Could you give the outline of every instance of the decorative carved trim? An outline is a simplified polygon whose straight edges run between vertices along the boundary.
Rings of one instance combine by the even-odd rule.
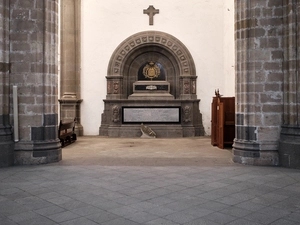
[[[153,45],[164,49],[168,51],[173,55],[177,62],[179,66],[180,70],[180,75],[187,75],[196,76],[196,71],[194,62],[192,57],[190,53],[184,44],[172,35],[163,32],[155,31],[145,31],[133,35],[128,38],[121,43],[116,49],[112,55],[109,63],[108,72],[108,76],[122,76],[125,63],[126,59],[135,51],[145,46]]]
[[[196,94],[196,82],[194,79],[192,82],[192,94]]]
[[[191,108],[187,105],[183,107],[185,108],[182,109],[183,113],[183,122],[184,122],[186,123],[191,121]]]
[[[184,81],[184,94],[190,94],[190,82],[188,81]]]
[[[114,81],[113,84],[113,92],[114,94],[118,94],[119,92],[119,81]]]
[[[112,122],[116,123],[120,121],[120,110],[118,106],[116,105],[115,104],[112,108]]]

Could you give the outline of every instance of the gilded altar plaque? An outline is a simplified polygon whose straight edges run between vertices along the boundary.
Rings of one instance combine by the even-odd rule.
[[[149,62],[143,69],[143,74],[145,77],[150,79],[151,80],[158,77],[160,74],[160,68],[153,62]]]
[[[123,123],[175,123],[179,123],[180,121],[180,107],[165,108],[161,107],[148,108],[140,107],[142,108],[130,107],[124,107],[122,108],[123,118]]]

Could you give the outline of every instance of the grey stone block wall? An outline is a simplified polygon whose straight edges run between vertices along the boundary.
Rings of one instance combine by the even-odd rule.
[[[241,163],[259,165],[279,165],[296,168],[300,168],[300,125],[300,98],[299,63],[299,50],[300,43],[299,34],[300,14],[299,16],[300,2],[289,0],[284,1],[270,0],[263,1],[255,0],[236,0],[236,25],[235,30],[236,42],[236,136],[233,147],[233,161]]]
[[[282,123],[283,103],[283,76],[282,72],[283,60],[283,45],[282,34],[283,30],[282,17],[282,1],[239,0],[235,1],[236,17],[235,27],[236,49],[236,137],[233,147],[233,160],[240,163],[260,165],[278,165],[278,142]]]
[[[12,135],[12,130],[9,119],[9,73],[10,69],[9,54],[9,1],[1,1],[0,4],[0,65],[0,167],[13,165],[14,155],[14,144],[12,140],[13,136]]]
[[[10,86],[16,85],[18,88],[19,110],[19,133],[20,141],[15,144],[15,164],[35,164],[52,162],[61,160],[61,149],[57,133],[57,114],[58,110],[57,103],[57,90],[58,62],[57,58],[58,10],[58,0],[42,0],[40,1],[9,1],[10,5],[10,55],[11,63]],[[12,104],[11,106],[10,115],[12,112]]]
[[[300,34],[300,30],[299,26],[300,22],[300,4],[298,1],[286,0],[283,9],[283,20],[284,30],[283,35],[284,57],[283,71],[284,77],[284,83],[283,87],[284,91],[283,97],[284,103],[283,124],[280,139],[280,145],[279,149],[280,163],[283,166],[296,168],[300,168],[300,95],[299,66],[300,54],[299,56],[300,44],[299,36]]]

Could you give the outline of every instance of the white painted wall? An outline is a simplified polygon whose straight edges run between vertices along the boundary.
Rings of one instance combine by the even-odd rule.
[[[210,134],[211,101],[214,94],[215,89],[219,88],[221,93],[232,96],[234,95],[234,63],[233,34],[230,30],[233,26],[233,0],[191,0],[187,1],[177,0],[142,0],[129,0],[125,1],[115,0],[103,1],[105,0],[84,0],[82,3],[82,71],[81,96],[83,100],[81,107],[82,124],[84,129],[84,135],[98,135],[104,105],[103,101],[106,97],[106,79],[108,63],[113,52],[121,42],[130,36],[141,31],[154,30],[162,31],[171,34],[180,40],[189,50],[195,62],[198,79],[197,80],[197,95],[200,100],[200,110],[203,116],[203,122],[206,134]],[[152,5],[161,12],[154,16],[154,25],[149,27],[149,19],[148,15],[143,14],[143,9],[147,9],[149,5]]]

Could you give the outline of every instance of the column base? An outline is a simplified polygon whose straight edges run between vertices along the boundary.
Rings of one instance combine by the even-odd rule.
[[[271,150],[265,151],[267,150],[261,151],[260,148],[260,144],[252,141],[248,141],[240,140],[235,139],[234,141],[232,154],[233,152],[233,161],[236,163],[251,165],[262,166],[277,166],[279,163],[278,155],[277,151],[269,151]]]
[[[12,166],[14,163],[14,142],[12,141],[13,136],[11,131],[11,127],[10,126],[6,126],[2,124],[1,126],[0,124],[0,169],[1,167],[5,167]],[[0,115],[0,120],[2,119],[1,123],[2,122],[3,124],[3,116],[1,117]],[[8,121],[8,115],[6,118],[6,121]]]
[[[63,159],[62,158],[62,152],[61,145],[59,139],[51,141],[27,142],[22,142],[16,143],[14,158],[14,161],[15,165],[34,165],[51,163],[58,162]]]
[[[0,145],[0,168],[2,167],[6,167],[13,166],[14,162],[14,142],[10,141],[8,142],[1,142]]]
[[[280,165],[284,167],[295,168],[300,168],[300,127],[292,126],[282,126],[282,129],[280,137],[279,146],[279,153]]]

